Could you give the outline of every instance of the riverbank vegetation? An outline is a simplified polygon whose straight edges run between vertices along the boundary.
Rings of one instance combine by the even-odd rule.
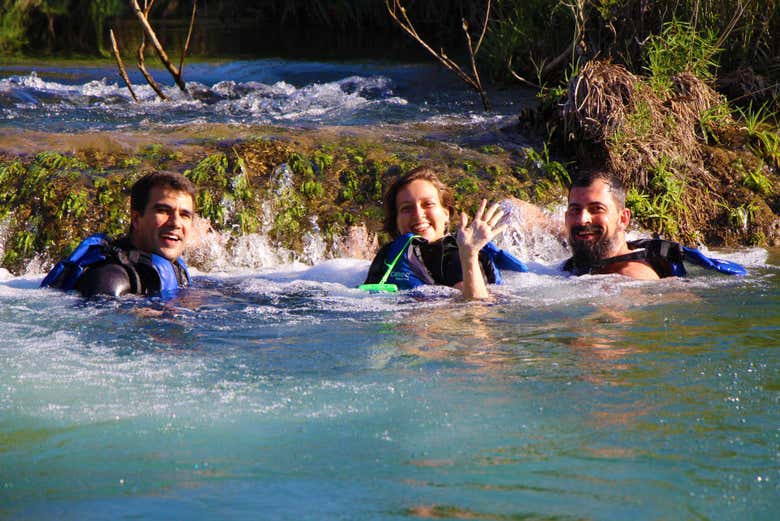
[[[264,234],[275,250],[291,252],[291,258],[304,259],[306,237],[320,236],[329,255],[370,256],[373,251],[354,251],[354,247],[371,249],[389,237],[372,233],[382,229],[381,195],[390,177],[424,161],[441,167],[442,178],[455,188],[457,207],[474,212],[485,193],[553,203],[562,189],[561,168],[550,168],[554,163],[526,148],[510,149],[488,144],[458,142],[458,136],[430,138],[431,128],[384,127],[358,135],[348,130],[323,129],[310,131],[206,125],[199,128],[183,128],[151,136],[147,132],[95,133],[88,135],[48,135],[38,144],[39,134],[17,136],[18,141],[5,145],[17,150],[0,155],[0,241],[3,266],[15,273],[46,267],[77,244],[86,231],[105,231],[117,237],[128,228],[128,189],[138,177],[155,170],[182,171],[200,187],[196,210],[204,219],[202,226],[214,230],[228,251],[241,245],[246,235]],[[196,256],[191,260],[196,267],[209,268],[210,258]],[[361,237],[362,244],[354,245],[354,237]]]

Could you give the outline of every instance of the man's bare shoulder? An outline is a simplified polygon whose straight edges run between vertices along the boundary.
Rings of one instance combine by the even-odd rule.
[[[619,274],[640,280],[658,280],[660,277],[650,265],[641,261],[628,261],[626,262],[616,263],[610,271],[610,272]]]

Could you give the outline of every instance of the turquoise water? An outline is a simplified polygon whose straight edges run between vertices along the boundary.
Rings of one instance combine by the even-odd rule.
[[[607,276],[567,279],[554,273],[510,275],[491,304],[464,304],[445,287],[395,295],[368,295],[352,288],[367,270],[367,261],[331,260],[326,270],[301,271],[297,281],[285,267],[237,275],[199,274],[197,287],[171,302],[129,300],[82,303],[78,298],[35,288],[38,277],[12,278],[0,283],[0,359],[0,517],[11,519],[580,519],[605,520],[652,519],[775,520],[780,506],[780,276],[774,260],[753,249],[730,256],[751,266],[750,277],[738,279],[699,273],[690,279],[638,284]]]

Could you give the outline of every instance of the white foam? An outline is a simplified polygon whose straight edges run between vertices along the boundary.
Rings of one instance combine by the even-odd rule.
[[[698,249],[707,256],[738,263],[746,267],[766,267],[769,253],[766,249],[756,247],[752,248],[726,251],[722,250],[709,250],[706,246],[702,246]]]
[[[393,94],[390,79],[382,76],[363,77],[350,76],[337,81],[310,84],[297,87],[282,80],[269,85],[255,81],[239,82],[232,80],[219,81],[210,87],[200,82],[187,82],[188,93],[183,92],[175,85],[162,84],[161,88],[168,100],[161,100],[153,89],[146,83],[132,84],[132,88],[141,103],[134,103],[125,85],[103,78],[76,85],[44,80],[34,71],[27,76],[14,76],[0,80],[0,90],[16,96],[13,106],[3,107],[5,115],[17,111],[39,110],[42,106],[53,116],[64,118],[83,110],[89,110],[97,120],[107,116],[119,125],[128,118],[149,117],[159,121],[162,111],[167,118],[175,115],[178,123],[204,117],[203,112],[220,114],[233,120],[258,122],[311,120],[341,123],[344,118],[351,117],[374,107],[406,105],[408,101]]]

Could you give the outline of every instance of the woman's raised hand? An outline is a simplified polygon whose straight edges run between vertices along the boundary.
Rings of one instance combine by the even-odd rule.
[[[474,216],[473,220],[469,224],[469,219],[465,212],[461,212],[461,222],[457,234],[457,241],[461,254],[466,254],[469,256],[476,256],[485,245],[506,228],[506,225],[497,226],[498,222],[504,216],[504,212],[498,204],[494,202],[486,211],[487,200],[483,199],[478,210]]]

